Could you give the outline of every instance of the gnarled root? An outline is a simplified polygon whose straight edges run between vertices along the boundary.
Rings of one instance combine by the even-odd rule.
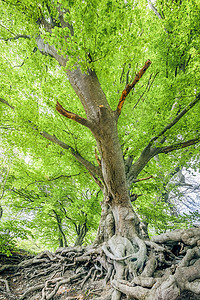
[[[126,238],[118,235],[113,235],[109,240],[107,245],[103,245],[102,248],[107,257],[114,261],[115,272],[116,272],[115,276],[115,280],[119,281],[124,279],[133,278],[137,275],[137,270],[141,271],[146,260],[146,254],[147,252],[145,243],[137,236],[134,237],[133,243]],[[115,289],[112,296],[112,300],[121,300],[121,291],[113,285],[114,289]],[[109,246],[110,250],[107,250]]]
[[[115,235],[109,239],[107,243],[98,246],[84,247],[76,247],[60,248],[53,254],[48,251],[41,253],[33,258],[17,263],[4,265],[0,265],[0,292],[10,299],[14,300],[25,299],[60,299],[60,294],[64,293],[61,299],[93,299],[100,295],[99,300],[122,300],[122,293],[134,299],[153,300],[175,300],[182,292],[189,291],[194,294],[194,300],[199,299],[200,291],[200,232],[198,228],[193,228],[186,230],[176,231],[173,233],[166,233],[145,242],[136,236],[131,241],[127,238]],[[19,288],[16,288],[19,282]],[[113,289],[110,288],[110,283]]]
[[[146,242],[151,248],[155,248],[157,252],[151,252],[150,257],[146,264],[145,268],[141,275],[136,277],[130,282],[116,279],[111,282],[113,287],[120,292],[136,299],[155,300],[163,299],[164,300],[174,300],[184,291],[190,291],[196,294],[200,295],[200,248],[197,246],[187,249],[185,256],[181,261],[175,259],[177,257],[171,253],[170,256],[169,249],[159,246],[153,242]],[[178,261],[179,264],[173,265],[171,260],[170,268],[165,269],[164,276],[155,278],[151,277],[158,266],[170,264],[164,257],[166,256],[175,262]],[[187,244],[194,245],[195,242],[198,245],[199,238],[191,236],[192,229],[179,237],[182,242],[183,238]],[[155,239],[163,241],[163,236],[169,243],[170,239],[170,232],[167,236],[162,235],[160,240],[160,236]],[[173,233],[171,242],[179,241]],[[194,232],[197,233],[196,229]]]

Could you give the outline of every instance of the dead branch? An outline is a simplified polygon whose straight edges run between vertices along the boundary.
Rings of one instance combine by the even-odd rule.
[[[122,108],[126,98],[130,92],[134,87],[136,84],[140,79],[148,68],[150,66],[151,62],[152,61],[148,60],[145,63],[145,64],[136,75],[132,83],[131,84],[127,84],[126,88],[123,91],[118,104],[116,111],[117,115],[119,116],[121,112]]]

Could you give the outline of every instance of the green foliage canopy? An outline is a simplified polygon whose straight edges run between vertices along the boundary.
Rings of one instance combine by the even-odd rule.
[[[82,130],[81,125],[66,119],[58,114],[55,108],[57,100],[67,109],[85,117],[85,113],[66,76],[66,70],[76,68],[78,63],[84,73],[89,68],[95,70],[111,108],[115,109],[125,85],[133,79],[135,74],[148,57],[152,62],[150,70],[137,85],[128,97],[120,117],[118,129],[125,160],[130,156],[135,161],[153,137],[158,136],[162,131],[199,93],[200,74],[199,70],[200,58],[199,46],[200,40],[200,8],[198,0],[186,1],[156,1],[157,16],[147,5],[147,1],[117,1],[113,0],[91,1],[51,1],[6,0],[0,2],[0,31],[1,47],[0,54],[1,74],[0,109],[2,154],[10,160],[10,180],[14,174],[11,188],[22,189],[34,181],[46,179],[48,185],[48,178],[54,178],[63,174],[67,176],[80,175],[74,182],[63,182],[51,189],[55,203],[62,197],[62,185],[73,185],[80,190],[88,187],[92,190],[98,189],[90,176],[85,175],[85,168],[70,154],[72,148],[85,159],[96,165],[95,152],[96,143],[89,129]],[[140,214],[147,215],[148,208],[153,205],[152,216],[156,209],[162,221],[166,212],[166,203],[155,203],[155,198],[160,182],[160,168],[163,176],[168,176],[177,166],[194,167],[199,167],[199,154],[200,126],[198,121],[200,108],[198,102],[194,107],[163,135],[156,142],[163,141],[165,147],[175,147],[167,155],[161,154],[151,160],[139,175],[140,178],[154,176],[154,183],[149,181],[140,185],[139,192],[143,194],[143,200],[137,199],[135,204]],[[50,56],[42,55],[38,49],[37,40],[39,36],[47,43],[54,46],[59,54],[69,58],[66,67],[62,67]],[[42,137],[41,132],[46,132],[69,145],[70,150],[66,151]],[[191,146],[177,150],[177,145],[192,140],[197,140]],[[130,189],[137,192],[140,182],[136,182]],[[32,161],[27,164],[23,162],[24,157]],[[151,215],[147,221],[154,222]],[[45,209],[53,205],[50,201]]]

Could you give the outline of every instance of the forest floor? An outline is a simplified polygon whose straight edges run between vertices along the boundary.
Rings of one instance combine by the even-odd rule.
[[[51,255],[48,251],[40,257],[40,263],[34,261],[34,256],[22,250],[21,252],[16,252],[10,257],[0,254],[0,265],[1,269],[0,278],[0,300],[19,300],[23,299],[34,300],[42,300],[41,288],[48,279],[49,283],[47,289],[51,290],[52,289],[50,281],[54,282],[61,277],[66,279],[65,283],[59,285],[55,294],[49,299],[58,300],[83,300],[96,299],[100,297],[104,300],[109,299],[107,296],[112,288],[109,282],[107,284],[105,289],[104,283],[104,279],[99,276],[93,281],[90,277],[85,281],[88,271],[84,272],[84,270],[76,269],[72,266],[72,269],[64,270],[64,278],[59,265],[52,261]],[[190,292],[183,292],[176,300],[200,300],[200,296],[195,295]],[[29,261],[31,264],[24,265],[24,268],[16,268],[20,263],[25,264]],[[74,278],[71,282],[67,282],[68,278]],[[33,287],[40,287],[40,290],[34,290]],[[81,276],[73,277],[82,273],[79,271],[83,271]],[[124,294],[123,299],[129,299]],[[9,268],[7,267],[3,270],[4,266],[9,266]],[[30,292],[25,295],[28,290]],[[47,298],[43,296],[45,300]]]

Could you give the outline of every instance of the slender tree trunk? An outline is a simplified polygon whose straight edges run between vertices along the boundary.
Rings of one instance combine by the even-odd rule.
[[[52,211],[54,212],[56,219],[59,232],[59,241],[60,247],[64,247],[62,246],[66,247],[68,246],[67,243],[66,237],[62,227],[62,222],[61,217],[57,214],[55,210]]]
[[[86,223],[78,225],[78,227],[76,227],[77,237],[75,241],[74,246],[81,246],[83,243],[85,237],[88,231],[87,224]]]

